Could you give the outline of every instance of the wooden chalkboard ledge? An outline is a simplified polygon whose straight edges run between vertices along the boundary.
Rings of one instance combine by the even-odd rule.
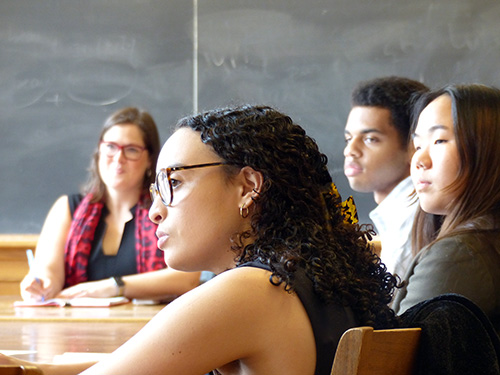
[[[35,249],[39,235],[37,234],[0,234],[0,295],[19,295],[19,284],[22,279],[27,273],[29,269],[26,254],[26,249]]]

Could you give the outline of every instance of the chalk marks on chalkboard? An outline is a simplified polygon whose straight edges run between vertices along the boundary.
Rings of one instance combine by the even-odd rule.
[[[215,12],[208,12],[199,16],[198,20],[199,40],[199,52],[208,64],[212,64],[217,67],[224,67],[230,70],[234,70],[241,66],[246,67],[250,66],[265,69],[273,62],[307,56],[312,56],[326,53],[321,48],[318,53],[317,42],[321,36],[322,30],[313,23],[309,23],[294,18],[286,7],[282,11],[266,9],[250,9],[244,8]]]
[[[26,108],[40,101],[56,105],[60,102],[69,99],[82,104],[97,106],[103,106],[113,104],[127,96],[133,89],[137,80],[137,71],[131,64],[124,62],[101,60],[96,58],[81,60],[61,68],[46,61],[37,61],[32,57],[13,54],[14,55],[0,57],[0,70],[4,73],[0,79],[0,108]]]
[[[137,77],[137,73],[135,68],[127,63],[99,60],[85,60],[74,64],[73,65],[67,79],[67,95],[76,102],[84,104],[101,106],[113,104],[124,98],[131,92],[135,85]]]
[[[25,108],[35,103],[43,97],[49,89],[52,79],[52,72],[50,66],[43,62],[29,61],[25,59],[17,59],[12,55],[3,54],[0,58],[0,71],[2,71],[2,75],[0,79],[0,107],[9,108]]]

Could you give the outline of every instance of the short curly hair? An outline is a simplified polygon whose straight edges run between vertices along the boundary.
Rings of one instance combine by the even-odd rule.
[[[366,106],[384,108],[389,110],[391,114],[392,124],[399,133],[402,146],[407,146],[409,141],[409,134],[411,125],[412,103],[422,94],[430,90],[428,87],[422,83],[408,78],[393,76],[382,77],[358,83],[351,94],[351,106]]]
[[[327,157],[319,151],[317,144],[289,117],[272,108],[264,106],[241,106],[239,107],[214,110],[181,119],[176,128],[190,128],[200,133],[202,142],[210,146],[229,166],[224,167],[228,171],[248,166],[263,174],[264,183],[255,201],[257,208],[252,215],[252,232],[240,233],[239,237],[251,236],[256,240],[243,248],[240,241],[232,241],[238,264],[250,261],[259,261],[270,266],[273,274],[270,280],[276,280],[290,291],[294,291],[294,271],[302,267],[313,283],[315,291],[323,300],[350,306],[361,324],[377,327],[395,326],[396,317],[388,305],[397,282],[396,278],[388,273],[378,257],[374,255],[367,240],[370,234],[365,227],[345,223],[341,211],[340,197],[331,193],[332,180],[327,167]]]

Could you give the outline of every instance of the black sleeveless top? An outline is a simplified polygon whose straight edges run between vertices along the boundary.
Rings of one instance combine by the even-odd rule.
[[[93,281],[100,280],[115,276],[123,276],[137,273],[137,266],[135,244],[135,206],[130,210],[134,217],[133,219],[126,223],[117,255],[105,255],[103,251],[103,240],[106,228],[105,218],[109,212],[105,204],[102,209],[101,217],[95,231],[94,238],[88,264],[87,274],[89,281]],[[76,209],[84,197],[80,194],[68,195],[70,211],[72,218]]]
[[[358,326],[351,308],[333,303],[325,304],[314,291],[312,282],[306,275],[304,269],[297,269],[295,276],[295,290],[298,296],[305,308],[311,323],[315,339],[316,347],[316,364],[315,375],[330,375],[334,357],[339,340],[342,335],[347,329]],[[270,267],[259,262],[247,262],[238,267],[252,267],[259,268],[271,271]]]

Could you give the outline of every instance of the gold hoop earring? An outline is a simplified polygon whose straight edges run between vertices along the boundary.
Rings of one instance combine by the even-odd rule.
[[[240,212],[240,216],[243,218],[247,218],[249,214],[249,210],[246,206],[245,208],[245,204],[243,203],[240,208],[239,210]]]

